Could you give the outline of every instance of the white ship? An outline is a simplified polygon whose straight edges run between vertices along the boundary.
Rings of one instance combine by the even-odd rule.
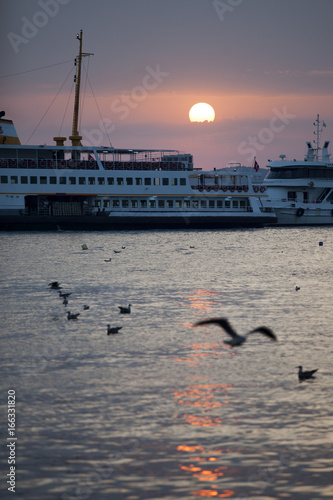
[[[20,144],[13,122],[4,118],[4,113],[0,114],[0,230],[87,229],[145,229],[262,227],[277,220],[274,213],[264,200],[268,197],[264,187],[257,194],[253,188],[250,175],[237,168],[205,171],[194,167],[192,155],[173,150],[118,149],[111,147],[86,147],[81,144],[82,139],[78,131],[78,117],[81,63],[82,55],[82,30],[78,36],[80,45],[77,68],[73,127],[70,146],[65,144],[66,137],[54,137],[55,145],[26,146]]]
[[[285,155],[281,155],[279,161],[273,161],[268,163],[269,172],[261,185],[267,189],[268,197],[263,200],[264,206],[273,209],[277,217],[277,225],[333,225],[333,165],[330,160],[330,154],[328,153],[329,141],[325,141],[321,149],[320,144],[320,134],[325,124],[318,115],[314,124],[316,128],[315,134],[316,136],[314,148],[311,142],[307,142],[307,153],[303,161],[287,160]],[[254,187],[258,191],[259,185]]]

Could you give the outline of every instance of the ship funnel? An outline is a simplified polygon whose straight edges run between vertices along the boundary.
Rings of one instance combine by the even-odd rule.
[[[330,161],[330,154],[328,152],[328,146],[329,148],[330,141],[325,141],[324,145],[322,149],[322,161],[325,162],[329,163]]]
[[[306,142],[308,150],[306,155],[305,157],[305,161],[313,161],[315,157],[314,151],[314,147],[313,149],[311,142]]]

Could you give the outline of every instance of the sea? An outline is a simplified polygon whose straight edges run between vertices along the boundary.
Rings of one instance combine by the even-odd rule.
[[[333,408],[332,404],[333,314],[333,229],[328,227],[267,227],[262,229],[104,232],[4,232],[0,233],[1,277],[1,398],[1,499],[48,500],[185,500],[202,498],[242,500],[324,500],[333,499]],[[251,334],[242,346],[232,348],[224,342],[229,336],[217,325],[192,326],[201,319],[225,317],[240,335],[262,325],[271,328],[277,336],[277,343],[260,334]],[[313,379],[299,383],[298,368],[301,364],[304,370],[318,369]],[[59,281],[62,293],[70,293],[67,306],[49,283]],[[107,335],[107,325],[123,327],[117,335]],[[131,314],[120,314],[119,306],[131,306]],[[67,320],[67,311],[80,314],[76,320]]]

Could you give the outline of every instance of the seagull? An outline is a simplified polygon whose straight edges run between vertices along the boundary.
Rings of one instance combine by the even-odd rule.
[[[300,288],[301,287],[297,286],[295,288],[296,291],[300,290]]]
[[[76,320],[80,314],[81,313],[78,313],[74,314],[69,311],[67,311],[67,316],[68,320],[74,319]]]
[[[122,245],[122,249],[125,249],[127,247],[123,246]]]
[[[58,281],[55,281],[48,284],[48,287],[49,285],[51,289],[53,289],[58,290],[62,288],[59,283]]]
[[[90,307],[91,306],[85,305],[83,307],[84,310],[88,310]]]
[[[120,333],[119,332],[119,330],[123,328],[121,326],[119,327],[111,327],[109,323],[107,326],[107,335],[114,334]]]
[[[67,299],[72,293],[73,292],[67,293],[63,293],[59,291],[59,296],[65,299],[65,298]]]
[[[131,304],[129,304],[128,307],[126,307],[118,306],[118,307],[120,310],[120,314],[130,314],[131,310]]]
[[[104,259],[104,262],[111,262],[112,259],[110,258],[108,259]]]
[[[121,253],[121,251],[119,250],[114,250],[114,253]]]
[[[248,335],[254,333],[261,333],[265,335],[276,342],[277,338],[270,328],[263,326],[261,326],[249,332],[244,336],[237,334],[231,326],[229,322],[226,318],[213,318],[204,320],[198,322],[193,325],[194,327],[203,325],[208,324],[217,324],[222,328],[231,336],[231,340],[226,340],[225,343],[231,346],[239,346],[243,344],[246,340]]]
[[[68,301],[66,297],[65,297],[63,301],[64,306],[65,305],[68,305]]]
[[[311,378],[315,378],[313,375],[318,369],[308,371],[304,371],[303,373],[303,369],[302,366],[298,366],[299,371],[298,372],[299,381],[303,381]]]

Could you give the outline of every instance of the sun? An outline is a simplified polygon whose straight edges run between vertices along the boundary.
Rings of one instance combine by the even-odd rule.
[[[206,103],[200,103],[196,104],[192,106],[189,112],[189,117],[191,122],[203,122],[205,121],[210,122],[214,121],[215,117],[215,112],[213,108],[213,107]]]

